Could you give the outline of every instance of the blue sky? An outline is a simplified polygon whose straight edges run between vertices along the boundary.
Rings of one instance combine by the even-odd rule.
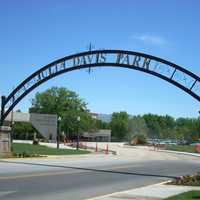
[[[70,54],[86,50],[90,42],[95,46],[95,49],[121,49],[137,51],[146,53],[166,59],[184,67],[192,71],[198,75],[200,74],[200,29],[199,25],[200,15],[200,2],[197,0],[185,1],[187,0],[153,0],[149,1],[145,0],[103,0],[99,1],[95,0],[53,0],[19,0],[15,1],[7,0],[0,0],[0,66],[1,70],[0,79],[0,95],[6,95],[25,78],[36,70],[54,60]],[[90,75],[84,70],[65,74],[51,80],[36,89],[18,104],[15,109],[27,110],[31,104],[30,101],[36,92],[43,91],[52,86],[63,86],[75,91],[88,103],[88,107],[91,111],[101,113],[111,113],[115,111],[125,110],[131,114],[142,114],[146,113],[167,114],[177,117],[197,117],[200,109],[198,102],[189,95],[172,85],[160,79],[153,76],[132,70],[111,68],[109,69],[101,69],[99,68],[92,71]]]

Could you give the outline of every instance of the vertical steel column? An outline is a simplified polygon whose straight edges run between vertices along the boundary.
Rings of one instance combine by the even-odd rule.
[[[5,107],[5,103],[6,97],[5,96],[1,96],[1,113],[0,126],[2,126],[4,121],[4,117]]]

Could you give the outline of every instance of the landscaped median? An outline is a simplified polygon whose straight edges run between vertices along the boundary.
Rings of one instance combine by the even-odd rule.
[[[173,180],[168,183],[170,185],[174,185],[189,186],[196,186],[200,187],[200,172],[197,172],[199,173],[193,175],[189,175],[178,177],[177,178]]]
[[[20,143],[13,143],[12,146],[13,157],[37,157],[51,155],[77,155],[90,153],[89,151],[83,150],[65,149],[59,149],[48,147],[41,145],[36,145]]]
[[[195,186],[199,187],[200,185],[200,173],[196,173],[198,174],[192,175],[182,176],[172,181],[167,183],[167,184],[171,185],[186,186]],[[173,196],[166,199],[164,200],[191,200],[198,199],[200,200],[200,190],[198,191],[193,191],[195,190],[191,191],[190,191],[182,193],[178,195]]]

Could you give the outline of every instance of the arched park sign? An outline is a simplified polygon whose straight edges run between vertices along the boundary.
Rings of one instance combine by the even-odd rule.
[[[184,68],[166,60],[153,56],[141,53],[131,51],[117,50],[95,50],[93,51],[89,51],[67,56],[57,60],[43,67],[31,75],[27,78],[20,84],[7,96],[2,96],[1,109],[1,120],[0,125],[2,125],[6,117],[13,108],[30,92],[41,84],[50,79],[61,74],[72,71],[86,68],[103,67],[121,67],[141,71],[158,77],[172,84],[181,89],[193,97],[200,102],[200,77]]]

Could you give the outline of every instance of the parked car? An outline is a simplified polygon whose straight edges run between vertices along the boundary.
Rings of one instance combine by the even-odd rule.
[[[200,145],[200,142],[195,142],[193,143],[189,144],[193,146]]]

